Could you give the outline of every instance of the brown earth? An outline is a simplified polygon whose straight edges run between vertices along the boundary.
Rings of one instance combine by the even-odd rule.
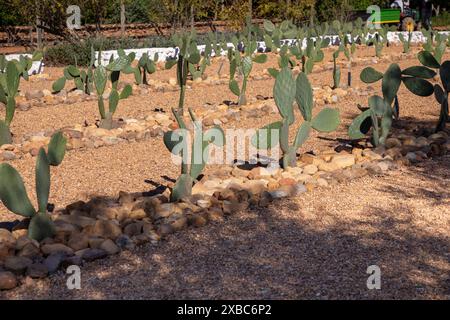
[[[421,167],[409,167],[382,178],[367,178],[326,190],[315,190],[298,198],[274,203],[268,208],[239,213],[221,224],[175,234],[156,247],[147,246],[134,253],[125,253],[83,267],[83,289],[75,293],[65,289],[63,274],[0,294],[7,298],[291,298],[448,298],[449,250],[449,157],[428,161]],[[168,184],[168,178],[175,179],[179,170],[170,160],[170,155],[159,138],[153,140],[85,150],[69,151],[60,167],[52,168],[51,202],[62,207],[74,201],[95,196],[117,197],[119,191],[140,192],[153,189],[156,184]],[[98,118],[96,101],[68,105],[35,107],[25,112],[17,112],[11,127],[17,141],[25,134],[87,122],[92,123]],[[430,127],[435,125],[440,108],[433,98],[423,98],[412,95],[402,86],[399,96],[402,121]],[[349,122],[359,111],[355,104],[367,104],[367,97],[352,95],[343,98],[335,105],[341,112],[342,124],[337,132],[325,135],[314,134],[299,151],[321,150],[336,146],[336,138],[345,138]],[[177,103],[178,92],[152,92],[147,96],[133,96],[120,102],[116,117],[144,117],[158,107],[167,111]],[[195,109],[209,103],[217,105],[226,100],[236,101],[226,85],[209,86],[195,85],[186,94],[186,105]],[[34,202],[34,159],[22,159],[9,162],[22,174],[31,197]],[[381,267],[383,283],[381,291],[368,291],[365,286],[367,265],[376,264]],[[62,68],[46,68],[52,80],[21,82],[21,90],[51,88],[51,83],[62,74]],[[265,118],[252,118],[225,124],[226,128],[257,128],[278,119],[278,114]],[[273,79],[249,82],[248,97],[259,95],[272,97]],[[315,72],[310,77],[313,86],[332,85],[332,72]],[[357,76],[365,66],[359,65],[353,68],[353,88],[367,88]],[[175,75],[175,70],[159,71],[150,77],[167,80]],[[0,206],[0,222],[19,218]],[[276,57],[271,55],[268,63],[255,66],[256,71],[276,65]],[[418,64],[417,60],[409,59],[398,62],[402,68]],[[359,56],[373,56],[373,48],[357,50]],[[390,47],[385,52],[388,56],[402,51],[399,47]],[[388,68],[388,63],[380,63],[374,66],[380,72]],[[206,73],[213,74],[220,62],[216,61]],[[331,64],[331,53],[328,49],[324,63]],[[381,94],[380,84],[373,84],[374,91]]]

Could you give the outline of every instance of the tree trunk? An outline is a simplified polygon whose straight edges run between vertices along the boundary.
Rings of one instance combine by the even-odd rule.
[[[291,4],[291,0],[286,0],[286,5],[285,18],[288,19],[290,18],[290,12]]]
[[[125,24],[126,20],[125,9],[125,0],[121,0],[120,3],[120,15],[121,33],[122,38],[125,34]]]
[[[39,17],[37,15],[36,19],[36,23],[37,41],[37,45],[38,49],[41,49],[42,47],[42,28],[40,28],[41,22]]]
[[[249,13],[248,13],[250,21],[251,21],[252,17],[252,12],[253,14],[252,10],[253,12],[252,0],[248,0]]]
[[[194,4],[191,4],[190,9],[190,14],[191,20],[190,18],[191,22],[190,20],[191,24],[191,29],[194,29],[195,18],[194,17]]]
[[[178,0],[175,0],[172,14],[172,34],[174,34],[175,30],[177,17],[178,7]]]

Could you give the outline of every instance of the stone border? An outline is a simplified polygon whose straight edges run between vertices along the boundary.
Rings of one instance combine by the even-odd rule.
[[[423,161],[429,157],[438,156],[450,153],[450,140],[448,132],[440,132],[427,137],[415,137],[405,133],[386,140],[386,147],[373,149],[360,146],[347,151],[327,151],[317,155],[306,153],[302,155],[297,162],[297,167],[284,170],[277,168],[270,170],[261,166],[245,169],[238,166],[222,166],[208,173],[194,186],[192,197],[176,203],[169,203],[170,192],[167,188],[163,193],[152,196],[146,196],[142,193],[132,194],[120,192],[117,200],[109,200],[94,198],[87,202],[78,201],[56,211],[51,215],[57,230],[55,237],[44,239],[40,243],[27,237],[27,220],[11,225],[11,229],[0,229],[0,290],[8,290],[32,279],[44,278],[70,265],[78,265],[119,253],[123,250],[133,250],[138,246],[148,243],[156,244],[162,239],[173,233],[189,227],[201,227],[210,222],[222,222],[229,215],[252,206],[265,207],[275,199],[297,196],[316,187],[324,187],[370,175],[379,175],[400,166]]]
[[[125,118],[117,120],[118,128],[110,130],[99,128],[94,124],[86,126],[79,124],[72,127],[66,127],[56,131],[62,131],[68,139],[67,150],[87,148],[96,148],[123,143],[146,140],[156,137],[162,136],[165,131],[177,128],[172,115],[168,113],[153,113],[141,119]],[[262,118],[271,114],[279,114],[273,98],[258,95],[249,99],[248,105],[239,106],[222,104],[216,105],[206,105],[196,108],[196,112],[206,127],[225,124],[231,121],[239,121],[241,117],[250,118]],[[50,138],[55,132],[54,130],[48,130],[23,135],[21,143],[0,145],[0,160],[6,161],[37,156],[39,149],[48,145]],[[316,106],[322,106],[335,104],[349,94],[355,93],[360,96],[367,96],[373,92],[373,88],[368,87],[364,90],[352,88],[345,89],[341,88],[332,89],[329,85],[321,87],[313,87],[314,99]],[[77,90],[70,96],[81,101],[97,100],[95,96],[86,95],[81,91]],[[148,88],[138,86],[140,95],[148,94]]]

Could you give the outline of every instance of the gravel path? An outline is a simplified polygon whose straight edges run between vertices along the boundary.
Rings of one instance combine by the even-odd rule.
[[[417,167],[403,168],[384,177],[368,177],[328,189],[315,190],[298,198],[276,202],[266,208],[241,212],[220,223],[197,229],[191,229],[173,235],[156,246],[149,245],[134,253],[124,252],[117,256],[86,265],[82,269],[82,290],[72,292],[65,287],[65,274],[59,274],[42,281],[32,281],[16,290],[0,293],[6,299],[28,298],[137,299],[269,299],[419,299],[450,299],[449,284],[450,265],[449,260],[450,244],[449,240],[450,202],[449,184],[450,174],[450,156],[423,163]],[[366,289],[367,267],[374,264],[381,268],[381,290]]]

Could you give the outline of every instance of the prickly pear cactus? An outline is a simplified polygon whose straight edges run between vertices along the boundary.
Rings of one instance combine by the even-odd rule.
[[[258,130],[252,139],[252,144],[259,149],[270,149],[274,147],[279,143],[283,154],[282,163],[283,168],[296,165],[297,151],[307,139],[312,129],[322,132],[330,132],[336,130],[340,123],[339,110],[330,108],[324,108],[313,118],[312,111],[314,105],[312,88],[305,73],[300,73],[295,80],[289,68],[283,68],[278,74],[276,78],[273,93],[276,105],[281,116],[282,120],[270,124]],[[293,105],[295,101],[304,120],[297,131],[293,144],[289,145],[289,127],[295,122]]]
[[[12,136],[10,130],[10,125],[13,119],[15,112],[16,105],[15,98],[18,92],[19,88],[20,78],[23,70],[17,68],[18,64],[13,61],[6,62],[5,73],[0,74],[0,100],[6,107],[5,112],[5,116],[4,120],[0,120],[0,146],[4,144],[8,144],[12,142]]]
[[[91,57],[89,65],[87,70],[83,70],[74,65],[70,65],[63,70],[63,76],[58,79],[52,84],[52,88],[53,92],[60,92],[65,86],[67,82],[73,80],[76,89],[81,90],[87,94],[90,94],[93,90],[93,71],[95,59],[95,52],[93,47],[91,47]],[[100,51],[99,54],[100,57]]]
[[[93,82],[98,98],[98,107],[101,119],[99,125],[100,127],[108,130],[113,128],[113,116],[118,106],[120,100],[128,98],[132,93],[132,88],[129,84],[124,87],[120,93],[118,90],[118,83],[121,71],[129,66],[134,57],[125,55],[123,51],[119,51],[119,56],[116,60],[112,59],[110,63],[105,67],[101,65],[98,66],[93,73]],[[108,80],[109,79],[111,83],[111,91],[108,97],[104,96]],[[105,100],[108,99],[108,109],[105,108]]]
[[[340,84],[341,72],[340,67],[338,66],[336,61],[339,55],[340,50],[333,52],[333,89],[334,89],[338,88]]]
[[[436,126],[436,132],[441,131],[445,129],[446,125],[450,118],[449,113],[448,101],[448,97],[450,90],[450,61],[445,61],[441,65],[434,55],[427,51],[421,51],[418,56],[419,61],[423,64],[423,68],[431,75],[434,71],[430,69],[438,69],[439,74],[441,82],[441,85],[435,84],[433,89],[434,95],[441,107],[438,122]]]
[[[420,96],[429,96],[433,94],[433,85],[425,79],[432,79],[436,74],[434,71],[422,66],[415,66],[402,70],[400,68],[397,64],[391,64],[384,74],[375,70],[374,68],[368,67],[362,70],[360,77],[363,82],[369,84],[382,80],[382,87],[383,97],[390,106],[396,100],[397,110],[394,110],[394,115],[397,120],[399,118],[398,101],[397,94],[401,84],[403,83],[408,90],[414,94]]]
[[[36,192],[38,203],[38,211],[34,208],[28,196],[22,179],[20,175],[12,166],[7,163],[0,164],[0,198],[4,206],[14,213],[30,219],[28,234],[30,238],[40,241],[48,237],[54,236],[55,228],[51,219],[47,211],[50,188],[50,166],[58,166],[62,161],[64,157],[66,148],[66,140],[60,131],[52,136],[51,140],[48,147],[48,152],[43,148],[40,149],[37,157],[35,170]]]
[[[403,33],[400,33],[399,36],[399,40],[402,42],[403,46],[403,53],[405,53],[405,54],[410,52],[412,36],[412,32],[408,32],[408,35],[406,39]]]
[[[253,38],[251,34],[247,37],[242,39],[240,43],[235,41],[235,49],[228,48],[228,58],[230,66],[230,73],[229,88],[234,95],[238,96],[238,105],[245,105],[247,102],[246,96],[247,82],[253,67],[253,63],[257,63],[261,64],[267,61],[267,54],[260,54],[256,55],[255,52],[257,48],[257,42]],[[244,53],[242,56],[240,51],[236,49],[242,43],[244,47]],[[237,78],[238,75],[243,78],[240,86]]]
[[[175,34],[172,39],[177,46],[178,54],[176,58],[167,60],[165,65],[165,69],[171,69],[175,64],[177,67],[177,81],[180,87],[180,94],[178,108],[184,115],[184,104],[186,85],[189,73],[190,67],[193,72],[194,68],[189,65],[196,65],[200,63],[201,57],[200,53],[197,48],[197,45],[195,41],[196,35],[194,31],[180,34]]]
[[[173,154],[181,157],[181,175],[177,180],[172,190],[171,197],[171,201],[175,202],[183,198],[191,196],[192,192],[192,187],[206,165],[208,160],[208,148],[212,143],[219,147],[223,147],[225,143],[225,136],[223,130],[217,126],[207,130],[204,132],[202,126],[191,109],[189,109],[189,114],[192,121],[194,129],[191,147],[187,145],[190,135],[182,116],[177,110],[171,109],[180,128],[174,131],[169,131],[164,134],[163,141],[168,150]]]

